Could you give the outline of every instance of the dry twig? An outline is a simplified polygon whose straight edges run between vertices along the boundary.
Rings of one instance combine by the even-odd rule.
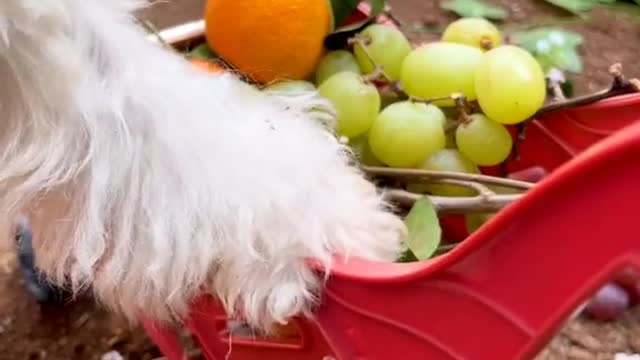
[[[523,181],[485,175],[479,174],[471,174],[458,172],[436,171],[417,169],[410,169],[365,166],[361,168],[368,174],[374,176],[380,176],[402,178],[410,178],[424,180],[439,180],[444,179],[483,183],[483,184],[508,187],[515,189],[527,190],[533,188],[535,184]]]

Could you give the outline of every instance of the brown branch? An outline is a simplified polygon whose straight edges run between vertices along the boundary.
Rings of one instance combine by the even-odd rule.
[[[473,174],[457,172],[440,171],[436,171],[417,169],[393,168],[381,167],[363,166],[362,170],[372,176],[381,176],[407,178],[418,178],[424,180],[439,180],[443,179],[458,180],[483,183],[483,184],[501,186],[517,189],[527,190],[533,188],[535,184],[523,181],[509,179],[479,174]]]
[[[523,197],[525,194],[508,194],[504,195],[498,194],[494,194],[489,196],[457,197],[428,196],[430,199],[439,215],[448,214],[495,212],[500,210]],[[390,201],[405,207],[410,207],[424,195],[417,194],[398,189],[389,189],[385,191],[386,198]]]
[[[561,87],[564,82],[566,82],[566,78],[561,70],[555,68],[549,71],[548,77],[549,81],[548,87],[551,91],[555,101],[566,101],[566,97]]]
[[[626,80],[622,75],[622,69],[621,65],[617,63],[612,65],[609,70],[610,73],[613,77],[612,85],[608,88],[594,93],[581,96],[562,101],[556,101],[546,105],[536,112],[532,119],[556,111],[561,110],[577,106],[590,104],[604,99],[624,94],[639,92],[639,81],[636,79]]]
[[[485,197],[489,197],[497,194],[496,193],[483,184],[478,182],[460,180],[452,179],[440,179],[438,180],[433,180],[434,183],[442,184],[446,184],[460,186],[469,188],[475,190],[479,196]]]

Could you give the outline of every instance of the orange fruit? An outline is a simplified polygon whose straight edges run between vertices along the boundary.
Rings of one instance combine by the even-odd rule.
[[[190,57],[189,60],[193,65],[199,68],[209,72],[215,73],[224,71],[225,69],[218,61],[205,59],[196,57]]]
[[[233,65],[239,71],[256,81],[264,84],[282,80],[299,80],[307,78],[313,73],[324,52],[324,39],[331,31],[333,19],[332,11],[329,0],[207,0],[204,17],[206,40],[210,48],[227,62]]]

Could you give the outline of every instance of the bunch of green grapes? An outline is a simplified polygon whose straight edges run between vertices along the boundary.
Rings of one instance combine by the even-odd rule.
[[[337,116],[337,133],[347,139],[362,163],[368,165],[478,173],[480,168],[498,165],[508,159],[514,145],[508,126],[526,121],[543,106],[546,95],[546,79],[541,66],[529,52],[517,46],[504,44],[501,32],[490,21],[480,18],[463,18],[449,24],[438,41],[422,44],[414,48],[404,34],[394,26],[378,24],[369,25],[351,39],[348,46],[341,50],[329,51],[320,62],[315,73],[315,83],[318,93],[333,103]],[[450,184],[409,184],[407,190],[443,196],[471,196],[474,191]],[[299,89],[306,88],[309,84],[296,83],[289,86]]]

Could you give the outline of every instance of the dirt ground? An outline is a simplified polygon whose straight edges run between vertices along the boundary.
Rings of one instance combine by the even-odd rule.
[[[1,360],[38,360],[42,359],[61,360],[83,360],[100,359],[102,355],[115,350],[125,359],[154,359],[160,355],[141,329],[129,327],[126,323],[114,318],[94,305],[90,299],[78,299],[59,306],[40,306],[25,292],[22,280],[15,270],[15,260],[11,254],[0,254],[0,355]],[[585,60],[585,72],[576,81],[577,93],[589,92],[609,85],[609,78],[606,72],[608,65],[614,62],[621,62],[629,76],[640,76],[640,63],[636,60],[640,50],[640,17],[624,16],[616,11],[598,10],[595,21],[565,26],[581,33],[587,39],[581,50]],[[538,360],[583,359],[612,359],[615,352],[640,352],[640,317],[640,307],[635,307],[617,322],[599,323],[581,317],[571,322],[539,356]],[[420,0],[391,0],[395,13],[405,24],[408,29],[417,24],[432,26],[441,26],[454,17],[440,11],[436,1]],[[185,21],[199,18],[205,0],[168,0],[146,11],[142,15],[161,28]],[[545,19],[564,17],[565,13],[541,1],[525,0],[495,0],[490,2],[500,4],[509,9],[511,14],[508,25],[538,24]],[[436,39],[437,34],[421,31],[412,31],[411,36],[415,41]]]

